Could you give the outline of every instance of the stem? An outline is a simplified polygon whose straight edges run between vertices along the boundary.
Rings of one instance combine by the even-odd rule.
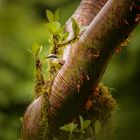
[[[66,46],[76,42],[77,39],[78,41],[78,36],[76,36],[74,37],[66,42],[65,41],[62,45],[61,43],[58,48],[63,48],[61,47]]]

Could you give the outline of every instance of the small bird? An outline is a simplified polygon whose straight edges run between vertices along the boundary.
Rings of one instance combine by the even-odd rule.
[[[56,67],[54,68],[60,69],[61,69],[61,68],[65,62],[65,60],[61,59],[58,58],[57,55],[53,54],[49,54],[46,58],[50,58],[49,59],[54,66]]]

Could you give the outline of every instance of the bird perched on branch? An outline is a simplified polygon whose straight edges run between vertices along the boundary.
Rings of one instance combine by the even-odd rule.
[[[53,54],[49,54],[46,58],[48,58],[51,62],[53,66],[57,69],[61,69],[61,68],[63,65],[65,61],[65,60],[58,58],[57,55]]]

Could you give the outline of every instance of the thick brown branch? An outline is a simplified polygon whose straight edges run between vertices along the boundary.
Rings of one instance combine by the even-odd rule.
[[[58,74],[54,81],[52,88],[52,92],[50,96],[49,120],[49,122],[51,133],[57,132],[58,128],[64,124],[69,121],[81,111],[83,106],[90,94],[96,87],[101,79],[104,72],[111,57],[115,51],[116,46],[118,46],[129,34],[134,28],[137,24],[135,20],[137,13],[136,4],[134,0],[128,0],[130,1],[122,0],[109,0],[92,22],[86,32],[82,36],[79,41],[76,45],[72,47],[70,54],[65,64]],[[132,3],[135,3],[135,5],[132,9]]]
[[[25,140],[35,140],[44,139],[44,133],[46,130],[46,128],[44,127],[42,127],[42,122],[44,115],[42,114],[46,113],[42,110],[44,110],[44,105],[43,105],[45,102],[47,100],[43,98],[46,97],[42,95],[37,99],[33,101],[34,102],[30,104],[24,115],[23,121],[22,134],[22,139]],[[89,25],[90,23],[103,6],[107,0],[82,0],[82,1],[76,12],[74,13],[73,17],[78,20],[79,25]],[[68,23],[72,22],[69,20],[67,23],[67,31],[71,32],[71,25]],[[59,104],[57,101],[55,104]],[[51,122],[53,119],[54,118],[51,118]],[[60,102],[61,102],[61,100],[57,100]],[[43,125],[45,125],[44,122]],[[66,85],[65,81],[64,82]],[[51,108],[52,110],[52,105]],[[46,111],[47,113],[47,108]],[[56,121],[55,119],[54,122]],[[71,39],[71,36],[70,37]]]
[[[75,12],[66,23],[66,31],[70,32],[69,37],[69,39],[73,38],[72,28],[71,23],[71,17],[72,17],[77,20],[77,21],[80,27],[81,26],[89,26],[89,25],[96,16],[101,9],[105,4],[108,1],[106,0],[82,0],[79,6]],[[70,46],[67,46],[67,47],[64,52],[64,59],[67,59],[68,56],[70,51]],[[83,34],[82,32],[81,35]]]

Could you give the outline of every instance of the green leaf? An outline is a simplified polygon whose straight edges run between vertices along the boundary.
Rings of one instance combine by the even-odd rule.
[[[77,128],[78,124],[74,124],[73,122],[71,123],[63,125],[65,126],[60,127],[61,130],[70,132],[71,135]]]
[[[77,127],[78,124],[70,123],[69,125],[70,129],[70,133],[74,132],[74,131]]]
[[[34,56],[37,57],[39,57],[37,56],[41,53],[42,49],[42,46],[39,46],[39,44],[35,42],[32,44],[32,49],[31,49]]]
[[[49,21],[49,22],[53,22],[54,20],[54,15],[50,10],[46,10],[46,15]]]
[[[73,29],[74,36],[77,36],[79,34],[80,30],[79,26],[78,25],[78,24],[74,18],[71,18],[72,25],[72,29]]]
[[[101,125],[99,121],[96,121],[95,124],[95,134],[96,136],[99,132],[101,128]]]
[[[84,120],[81,115],[79,117],[81,129],[81,132],[84,133],[84,127],[83,129]]]
[[[55,33],[53,34],[58,33],[61,31],[61,24],[59,22],[55,21],[56,22],[47,23],[46,26],[48,30],[50,33]]]
[[[63,35],[63,40],[66,40],[69,35],[69,32],[65,32]]]
[[[85,120],[83,124],[83,129],[87,129],[91,123],[91,121],[89,120]]]
[[[63,125],[65,126],[60,127],[61,130],[66,131],[70,131],[70,130],[67,124]]]
[[[59,33],[59,34],[61,41],[66,41],[67,38],[69,34],[69,32],[65,32],[63,33]]]
[[[79,116],[80,124],[81,128],[81,132],[84,133],[86,132],[84,130],[88,128],[91,123],[91,121],[89,120],[85,120],[84,122],[84,118],[83,120],[82,116]]]
[[[59,20],[60,9],[59,9],[55,12],[54,16],[54,20],[57,21]]]

